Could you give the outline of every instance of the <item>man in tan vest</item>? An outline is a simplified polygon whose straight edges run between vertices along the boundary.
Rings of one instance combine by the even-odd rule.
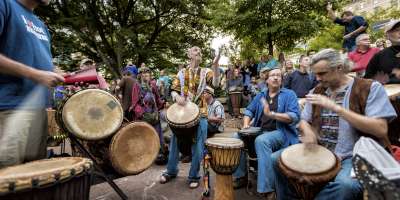
[[[318,143],[334,152],[341,161],[341,169],[334,180],[325,185],[322,190],[318,193],[315,199],[360,199],[362,196],[362,188],[359,182],[355,179],[351,178],[350,173],[352,166],[352,158],[354,145],[361,135],[371,137],[379,141],[387,141],[388,122],[394,118],[396,114],[382,85],[378,82],[364,79],[354,78],[346,75],[347,69],[346,70],[347,63],[340,53],[332,49],[325,49],[313,56],[311,66],[320,84],[306,96],[307,101],[301,116],[299,127],[301,138],[299,139],[310,147]],[[273,154],[274,162],[274,170],[276,174],[276,189],[278,199],[292,199],[298,196],[288,184],[287,178],[280,171],[277,162],[280,152]]]

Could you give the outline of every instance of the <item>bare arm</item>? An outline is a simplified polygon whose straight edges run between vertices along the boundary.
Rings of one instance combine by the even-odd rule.
[[[352,32],[347,35],[352,36],[365,31],[367,28],[367,26],[360,26],[359,28]]]
[[[332,4],[330,3],[329,2],[327,6],[328,16],[329,18],[334,21],[337,17],[336,16],[333,10],[332,9]]]
[[[243,128],[249,128],[250,126],[251,118],[247,116],[244,116],[243,121]]]
[[[38,83],[46,86],[51,87],[55,86],[58,82],[62,82],[65,80],[62,76],[52,72],[40,70],[27,66],[19,62],[17,62],[5,56],[0,54],[0,73],[14,76],[19,77],[27,78],[32,80]]]
[[[311,126],[307,121],[303,120],[302,119],[299,123],[300,139],[303,143],[310,144],[317,144],[317,135]]]
[[[218,53],[216,57],[214,59],[212,64],[213,78],[212,83],[214,87],[218,87],[219,86],[220,74],[219,67],[218,67],[222,49],[220,48]]]

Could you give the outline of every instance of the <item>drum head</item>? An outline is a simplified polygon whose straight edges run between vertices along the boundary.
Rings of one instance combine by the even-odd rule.
[[[117,99],[106,91],[95,89],[88,89],[78,92],[69,98],[63,107],[62,116],[63,121],[67,129],[73,134],[82,139],[91,140],[96,140],[105,138],[116,132],[120,127],[123,120],[123,110],[121,105]]]
[[[311,148],[306,148],[305,144],[297,144],[290,146],[283,151],[281,155],[281,160],[284,165],[290,169],[297,172],[304,174],[317,174],[326,172],[330,170],[335,167],[336,163],[336,158],[334,154],[326,148],[319,145],[315,145]]]
[[[55,177],[59,175],[58,180],[62,180],[81,173],[91,168],[92,164],[91,160],[85,158],[75,157],[66,157],[64,158],[56,158],[40,160],[27,163],[20,165],[5,168],[0,171],[0,193],[5,193],[9,191],[10,184],[13,184],[15,186],[14,190],[17,191],[24,189],[33,187],[32,182],[33,180],[37,180],[37,186],[43,185],[57,181]]]
[[[195,103],[188,101],[185,106],[182,106],[176,103],[175,103],[168,108],[166,116],[167,120],[175,124],[186,124],[195,120],[199,115],[199,108]]]
[[[386,84],[388,85],[384,85],[385,91],[386,91],[388,96],[390,97],[399,96],[400,94],[400,84]]]
[[[214,137],[206,140],[206,146],[209,146],[223,148],[242,148],[244,145],[243,141],[239,139],[235,138],[228,138],[218,137]]]
[[[258,135],[262,133],[261,128],[259,127],[250,127],[248,128],[239,130],[238,132],[239,134],[248,135]]]
[[[160,144],[158,135],[156,131],[152,126],[145,122],[135,122],[129,124],[118,131],[118,133],[113,136],[112,141],[110,147],[110,155],[111,161],[113,166],[116,171],[123,175],[133,175],[142,172],[146,169],[152,165],[158,154],[160,148]]]

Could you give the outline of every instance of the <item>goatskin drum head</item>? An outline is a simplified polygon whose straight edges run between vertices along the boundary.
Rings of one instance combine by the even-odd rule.
[[[334,154],[326,148],[322,146],[318,145],[314,145],[310,148],[306,147],[306,145],[302,144],[296,144],[286,148],[281,155],[281,160],[285,166],[294,171],[304,174],[314,174],[323,173],[328,171],[335,167],[336,163],[336,158]]]
[[[158,154],[160,147],[160,142],[159,137],[156,131],[152,126],[145,122],[134,122],[127,125],[122,128],[113,136],[112,141],[110,145],[110,154],[111,162],[114,168],[118,172],[123,175],[130,175],[139,174],[152,165]]]
[[[186,124],[195,120],[199,115],[199,107],[194,103],[189,101],[183,106],[182,106],[177,103],[175,103],[168,108],[166,116],[167,120],[175,124]]]
[[[243,141],[239,139],[235,138],[214,137],[213,137],[206,140],[206,146],[218,147],[223,148],[242,148],[244,145]]]
[[[63,107],[62,114],[63,123],[70,132],[81,139],[90,140],[97,140],[105,138],[116,132],[121,126],[123,119],[123,110],[121,105],[117,99],[109,93],[105,91],[97,89],[86,89],[88,90],[83,90],[75,94],[69,98]]]
[[[0,193],[8,192],[10,184],[13,184],[15,188],[14,191],[18,191],[24,189],[32,187],[32,182],[33,180],[37,181],[37,186],[43,185],[57,181],[56,179],[57,177],[59,181],[81,173],[85,170],[91,169],[92,165],[92,161],[86,158],[76,157],[65,157],[63,158],[57,158],[47,159],[30,162],[23,164],[5,168],[0,170]]]

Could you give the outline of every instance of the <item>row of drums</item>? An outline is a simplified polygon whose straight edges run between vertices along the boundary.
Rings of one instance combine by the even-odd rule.
[[[58,139],[59,138],[63,139],[67,136],[63,136],[60,132],[66,133],[70,137],[75,137],[79,139],[100,165],[109,164],[121,175],[133,175],[142,172],[152,165],[158,154],[160,147],[160,142],[159,137],[156,131],[152,126],[145,122],[137,122],[125,123],[123,110],[119,101],[112,95],[105,91],[97,89],[86,89],[78,92],[67,98],[58,106],[57,110],[49,110],[48,114],[50,134],[52,138]],[[73,148],[73,154],[81,154],[77,149]]]

